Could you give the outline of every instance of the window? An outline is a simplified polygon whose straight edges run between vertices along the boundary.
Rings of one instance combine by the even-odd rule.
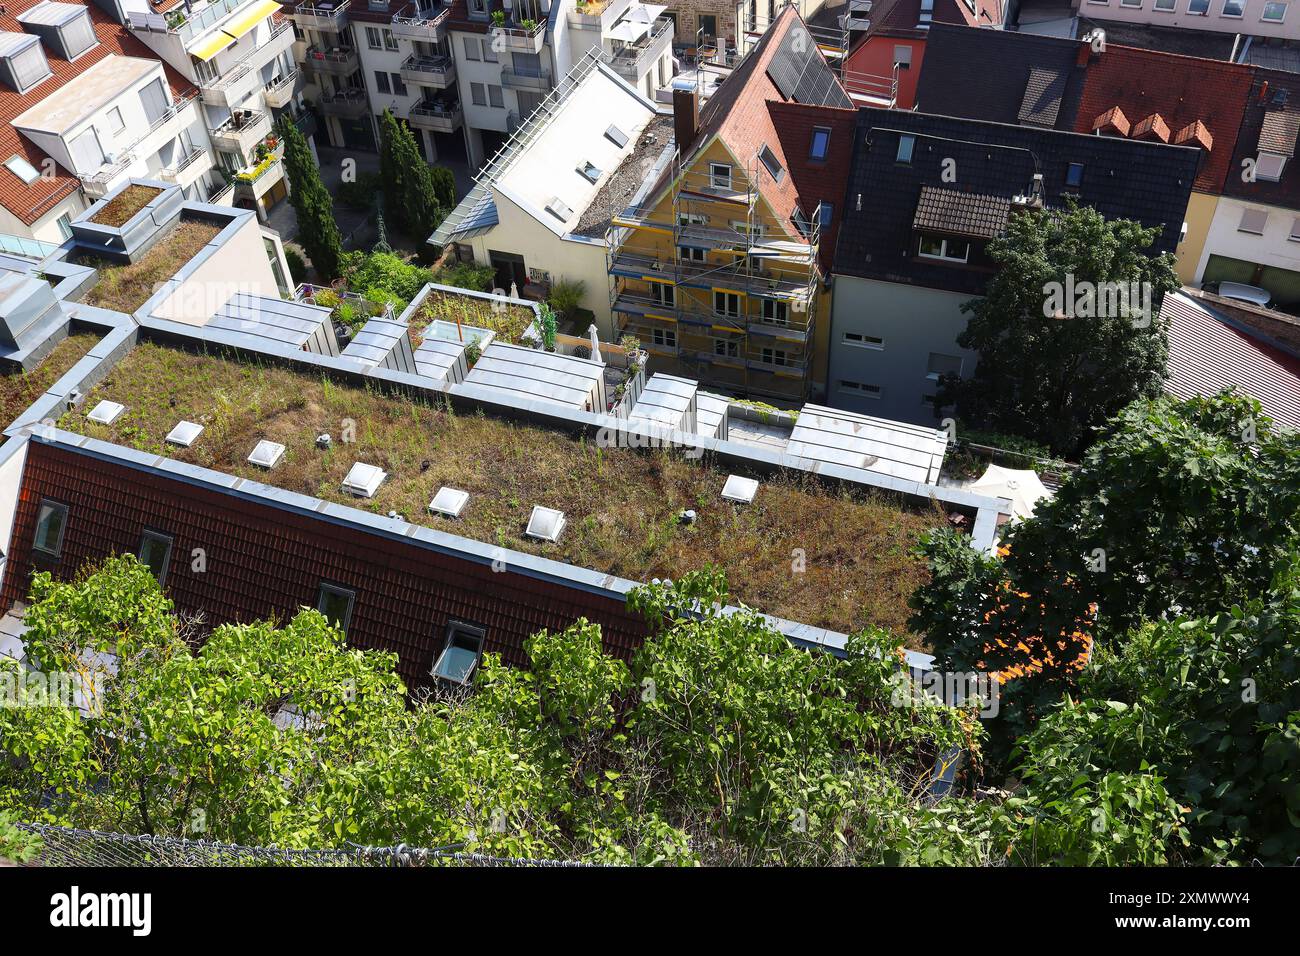
[[[915,142],[915,136],[908,134],[903,134],[899,136],[898,150],[897,148],[896,162],[900,163],[911,164],[912,160]]]
[[[840,380],[839,385],[840,390],[857,394],[867,398],[880,399],[882,392],[881,386],[848,380]]]
[[[776,182],[780,182],[784,174],[784,169],[774,152],[766,144],[759,149],[759,158],[764,167]]]
[[[387,94],[391,93],[388,73],[384,71],[375,71],[375,79],[378,92],[382,94]]]
[[[943,375],[961,375],[963,360],[957,356],[930,352],[928,358],[926,379],[937,382]]]
[[[70,239],[73,235],[73,231],[71,228],[71,223],[70,214],[64,213],[57,221],[58,228],[63,239]]]
[[[595,184],[601,175],[601,170],[589,161],[584,161],[576,167],[578,173],[590,183]]]
[[[1240,18],[1244,15],[1245,5],[1245,0],[1224,0],[1222,12],[1222,16],[1232,18]]]
[[[705,250],[702,248],[686,246],[679,246],[679,260],[686,262],[705,262]]]
[[[792,214],[791,221],[802,236],[810,237],[811,233],[811,222],[801,208],[796,207]]]
[[[496,108],[503,108],[504,104],[502,87],[495,85],[489,84],[487,88],[488,90],[490,105]]]
[[[765,323],[786,327],[789,323],[789,305],[785,302],[765,298],[762,302],[762,316]]]
[[[815,127],[812,132],[809,154],[810,159],[814,161],[823,161],[827,158],[830,133],[830,128]]]
[[[765,347],[761,349],[761,362],[768,364],[783,367],[789,366],[791,362],[788,351],[783,350],[770,347]]]
[[[1121,7],[1134,8],[1140,8],[1142,5],[1142,0],[1120,0]]]
[[[1263,235],[1268,217],[1267,212],[1263,210],[1245,209],[1238,227],[1238,231],[1258,235]]]
[[[124,130],[126,125],[122,114],[120,108],[114,107],[108,112],[107,117],[110,129],[115,135],[120,133]]]
[[[431,671],[432,676],[451,683],[462,685],[468,684],[480,660],[485,636],[484,628],[453,621],[448,626],[446,642]]]
[[[893,53],[893,62],[901,69],[909,69],[912,61],[912,48],[908,45],[895,45]]]
[[[831,224],[833,217],[834,207],[832,203],[826,202],[821,202],[818,208],[821,228],[824,232]]]
[[[611,124],[605,131],[604,136],[620,149],[626,146],[629,140],[627,135],[616,126]]]
[[[739,294],[716,290],[713,294],[714,310],[715,315],[726,317],[738,317],[740,313],[740,299]]]
[[[138,554],[139,561],[148,568],[157,580],[160,586],[164,584],[168,570],[173,541],[172,537],[158,532],[146,530],[142,536]]]
[[[392,73],[391,76],[392,89],[394,94],[400,96],[408,95],[408,90],[399,73]]]
[[[683,212],[678,212],[678,219],[679,226],[704,225],[708,223],[708,217],[702,214]]]
[[[739,354],[738,341],[733,339],[713,338],[713,350],[715,355],[730,358],[737,358]]]
[[[480,54],[479,38],[475,37],[463,37],[463,49],[466,59],[473,61],[477,61],[481,59]]]
[[[484,62],[498,62],[498,57],[496,51],[493,46],[491,41],[482,38],[480,41]]]
[[[6,58],[12,75],[17,85],[17,92],[24,93],[51,75],[51,71],[39,38],[33,36],[28,40],[15,40],[10,46],[18,46],[27,43],[23,48],[7,54]],[[22,37],[20,33],[15,36]]]
[[[710,183],[714,188],[731,190],[732,184],[732,168],[729,164],[710,163]]]
[[[1154,10],[1160,12],[1174,12],[1177,4],[1177,0],[1154,0]]]
[[[382,30],[383,36],[383,41],[385,49],[389,51],[398,51],[398,44],[396,38],[390,29],[385,28]]]
[[[1272,182],[1280,181],[1283,170],[1287,161],[1287,157],[1272,153],[1262,153],[1256,158],[1255,173],[1256,179]]]
[[[1274,22],[1282,22],[1286,14],[1288,2],[1265,2],[1261,18],[1263,21]]]
[[[856,347],[867,348],[875,350],[883,350],[883,338],[862,333],[850,332],[843,332],[843,339],[844,344]]]
[[[349,626],[356,595],[355,591],[328,583],[321,583],[317,609],[332,624],[337,626],[345,632]]]
[[[1197,15],[1204,16],[1208,14],[1209,4],[1210,0],[1190,0],[1187,10],[1188,15]]]
[[[652,331],[652,341],[654,345],[665,348],[675,349],[677,346],[676,331],[673,329],[654,328]]]
[[[705,38],[715,38],[717,34],[716,16],[712,15],[699,15],[699,26]]]
[[[4,166],[27,185],[34,183],[40,176],[39,172],[25,159],[16,154],[5,161]]]
[[[675,287],[668,284],[656,282],[649,283],[649,297],[655,304],[667,307],[675,307]]]
[[[381,36],[378,27],[368,26],[365,28],[368,47],[371,49],[380,49],[382,45]]]
[[[1067,168],[1065,180],[1065,185],[1070,188],[1079,188],[1081,185],[1084,168],[1082,163],[1070,163]]]
[[[60,557],[68,513],[68,506],[45,499],[44,498],[40,503],[33,542],[33,549],[49,556]]]
[[[487,104],[484,84],[475,82],[470,83],[471,88],[472,104],[479,106],[486,106]]]
[[[760,237],[763,232],[763,226],[762,222],[758,221],[752,223],[742,220],[731,220],[729,223],[730,228],[738,233],[755,237]]]
[[[921,235],[919,242],[919,256],[926,258],[941,259],[956,262],[967,262],[969,255],[969,242],[965,240],[944,238],[933,236]]]

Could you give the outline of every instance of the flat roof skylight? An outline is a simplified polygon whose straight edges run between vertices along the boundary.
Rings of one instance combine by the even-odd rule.
[[[190,447],[203,431],[204,427],[196,423],[182,420],[165,437],[166,443],[177,445],[181,447]]]
[[[558,510],[534,505],[525,533],[530,537],[551,542],[557,541],[563,531],[566,521],[564,513]]]
[[[99,402],[87,417],[89,421],[104,425],[110,425],[126,410],[124,405],[112,401],[104,400]]]
[[[459,517],[467,502],[469,496],[468,492],[459,489],[443,486],[436,493],[429,506],[429,511],[453,518]]]
[[[733,475],[728,475],[721,494],[724,499],[739,503],[752,503],[758,489],[758,481],[754,479]]]
[[[577,167],[577,172],[590,182],[595,184],[601,175],[601,170],[589,161],[585,161]]]
[[[355,462],[342,483],[343,490],[360,497],[372,498],[387,475],[383,470],[376,466],[359,462]]]
[[[285,445],[267,440],[260,440],[247,459],[248,462],[263,468],[270,469],[276,465],[285,452]]]
[[[546,205],[545,209],[561,221],[565,221],[572,216],[572,209],[557,196],[552,198]]]
[[[615,125],[610,125],[603,135],[621,149],[628,143],[628,136]]]

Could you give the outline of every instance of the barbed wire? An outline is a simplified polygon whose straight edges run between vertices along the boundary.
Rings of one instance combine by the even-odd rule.
[[[14,828],[41,838],[41,848],[31,866],[109,867],[114,866],[147,867],[275,866],[304,867],[421,867],[425,866],[540,867],[582,868],[594,865],[579,861],[501,857],[464,851],[462,847],[420,848],[400,844],[386,847],[372,847],[353,844],[338,849],[297,849],[274,847],[254,847],[210,841],[143,834],[126,834],[70,828],[40,823],[16,823]]]

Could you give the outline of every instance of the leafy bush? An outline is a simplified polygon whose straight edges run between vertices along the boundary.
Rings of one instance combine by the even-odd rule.
[[[495,270],[489,266],[480,266],[470,263],[455,263],[444,267],[435,274],[433,281],[439,284],[476,291],[488,292],[492,291],[495,283]]]
[[[308,275],[308,267],[302,256],[295,250],[286,246],[284,250],[292,281],[295,287],[305,282]]]
[[[566,320],[571,320],[575,317],[586,290],[585,283],[579,280],[560,279],[553,283],[547,301],[551,308]]]

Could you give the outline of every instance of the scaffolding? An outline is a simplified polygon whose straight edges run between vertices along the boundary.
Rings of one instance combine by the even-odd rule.
[[[657,353],[669,355],[700,381],[747,395],[763,395],[791,401],[804,401],[809,391],[817,299],[821,281],[818,259],[821,222],[820,210],[795,211],[795,238],[780,221],[764,214],[756,185],[760,159],[756,153],[744,168],[682,168],[680,153],[673,153],[669,221],[655,206],[631,207],[613,218],[606,242],[611,308],[620,331],[635,335]]]

